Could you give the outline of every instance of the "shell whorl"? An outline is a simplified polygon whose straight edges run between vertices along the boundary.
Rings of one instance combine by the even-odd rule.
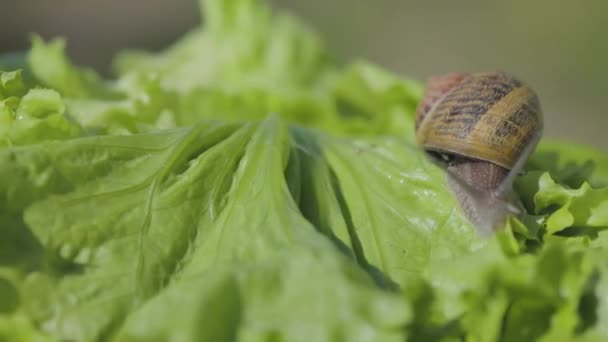
[[[542,128],[542,115],[538,98],[532,89],[510,75],[500,72],[489,72],[487,73],[461,74],[451,74],[430,80],[425,97],[418,108],[417,117],[417,139],[419,144],[427,150],[491,162],[510,170],[521,155],[526,146]]]
[[[426,115],[437,101],[461,82],[467,75],[463,73],[450,73],[445,75],[433,76],[428,80],[424,96],[416,111],[416,130],[418,129],[420,124]]]

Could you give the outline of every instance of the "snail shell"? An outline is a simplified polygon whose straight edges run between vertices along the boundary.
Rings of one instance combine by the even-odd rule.
[[[503,72],[467,73],[453,73],[429,79],[425,93],[416,113],[416,136],[419,145],[432,155],[440,156],[447,163],[448,183],[457,196],[466,215],[479,229],[486,231],[492,231],[507,213],[516,211],[511,194],[512,184],[515,178],[523,169],[525,163],[541,137],[542,131],[542,114],[538,97],[530,87],[517,79]]]

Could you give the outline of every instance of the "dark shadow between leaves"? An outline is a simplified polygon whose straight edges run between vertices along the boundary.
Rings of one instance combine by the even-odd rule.
[[[577,310],[580,318],[575,330],[576,334],[580,334],[597,325],[598,319],[599,299],[596,293],[596,288],[598,287],[600,279],[600,274],[596,269],[586,282],[584,290],[579,301]]]
[[[537,170],[548,171],[555,180],[572,188],[578,188],[586,181],[591,180],[596,168],[596,163],[592,160],[587,160],[581,163],[570,160],[566,160],[557,152],[536,152],[531,158],[526,167],[527,170]],[[594,186],[600,186],[601,184],[591,184]]]
[[[0,220],[4,223],[2,229],[0,236],[0,266],[18,267],[24,270],[30,270],[39,268],[43,260],[44,248],[24,222],[20,215],[4,215],[0,214]]]
[[[554,235],[566,237],[576,237],[587,236],[592,239],[598,238],[600,232],[608,230],[608,227],[601,227],[579,226],[572,226],[555,233]]]
[[[330,169],[331,180],[333,189],[337,199],[346,224],[356,257],[357,261],[372,277],[378,286],[382,288],[394,290],[399,290],[398,284],[396,283],[385,274],[377,267],[369,263],[365,257],[365,253],[362,245],[357,233],[357,231],[352,219],[350,211],[341,189],[336,175],[334,171]]]

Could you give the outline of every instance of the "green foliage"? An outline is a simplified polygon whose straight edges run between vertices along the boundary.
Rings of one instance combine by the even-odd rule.
[[[203,1],[206,24],[161,53],[125,52],[116,57],[117,80],[103,80],[92,71],[76,67],[65,56],[63,42],[35,39],[22,71],[0,72],[0,340],[221,341],[228,340],[347,341],[523,341],[603,341],[608,335],[608,271],[604,262],[608,241],[602,232],[608,223],[608,156],[602,152],[558,142],[543,142],[514,187],[527,211],[489,239],[480,239],[461,213],[442,172],[415,146],[413,113],[421,94],[419,83],[399,77],[361,60],[344,66],[333,59],[315,35],[286,14],[272,16],[267,7],[255,0]]]

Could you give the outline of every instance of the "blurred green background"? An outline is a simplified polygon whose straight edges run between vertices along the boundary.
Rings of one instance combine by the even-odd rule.
[[[553,0],[524,1],[450,0],[433,1],[423,0],[408,1],[402,0],[275,0],[271,3],[279,10],[287,10],[298,16],[324,38],[328,46],[342,59],[366,58],[402,75],[422,80],[431,75],[450,71],[503,70],[511,72],[532,85],[540,95],[545,115],[545,136],[590,144],[608,151],[608,0],[559,1]],[[79,63],[92,66],[104,73],[108,73],[110,60],[115,51],[126,47],[156,50],[165,47],[200,22],[197,0],[101,0],[0,0],[3,15],[0,21],[0,52],[22,50],[28,47],[28,33],[35,32],[46,38],[61,36],[67,37],[69,55]]]

